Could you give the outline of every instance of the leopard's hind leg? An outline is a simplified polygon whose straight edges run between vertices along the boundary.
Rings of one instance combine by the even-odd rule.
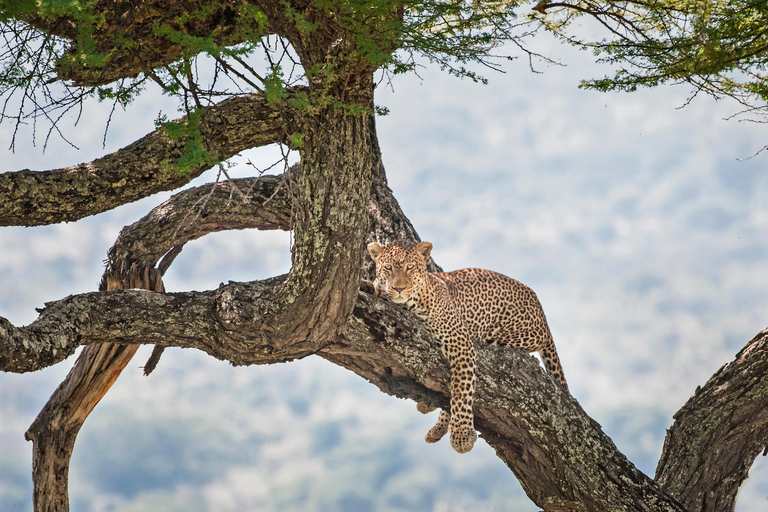
[[[424,402],[418,402],[417,405],[417,409],[420,413],[425,414],[427,414],[437,409],[437,408]]]
[[[434,443],[440,440],[448,432],[450,421],[450,415],[446,410],[441,409],[437,423],[429,430],[425,437],[426,443]]]

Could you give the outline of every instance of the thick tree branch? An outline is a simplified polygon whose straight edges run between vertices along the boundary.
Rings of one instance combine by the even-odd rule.
[[[226,359],[237,365],[273,362],[305,355],[313,350],[297,348],[283,352],[284,358],[278,354],[271,340],[270,329],[263,326],[266,315],[284,278],[275,280],[242,284],[232,283],[213,291],[164,294],[141,290],[124,290],[84,293],[47,304],[38,319],[27,327],[14,327],[6,319],[0,319],[0,370],[23,373],[47,367],[63,360],[72,354],[78,346],[104,342],[150,344],[200,349],[220,359]]]
[[[446,407],[449,373],[438,347],[423,323],[405,310],[380,299],[361,293],[344,335],[322,347],[300,343],[274,343],[268,330],[260,328],[264,308],[274,297],[283,280],[277,279],[264,282],[232,283],[213,291],[170,294],[131,290],[84,294],[50,304],[37,321],[25,328],[6,329],[0,347],[0,367],[5,371],[30,371],[64,357],[81,344],[99,343],[108,340],[196,348],[236,364],[266,364],[317,354],[360,374],[389,393]],[[533,359],[519,351],[479,346],[478,372],[480,376],[476,409],[478,429],[519,477],[532,499],[544,508],[549,503],[575,502],[589,511],[607,510],[600,504],[613,503],[611,510],[683,510],[631,465],[569,395],[554,384]],[[17,347],[13,357],[7,357],[8,346]],[[52,356],[52,345],[59,351]],[[560,468],[555,475],[551,468]]]
[[[189,36],[206,38],[211,37],[216,44],[223,46],[237,45],[247,39],[248,33],[238,29],[238,18],[242,7],[249,7],[249,2],[214,2],[197,0],[178,3],[159,0],[129,1],[97,0],[92,3],[92,11],[99,14],[102,21],[95,26],[91,39],[95,45],[94,53],[106,55],[106,62],[100,67],[89,67],[76,61],[58,67],[59,79],[71,81],[75,85],[102,85],[124,78],[133,78],[146,70],[169,64],[184,57],[184,48],[179,44],[157,33],[159,26],[167,27]],[[23,21],[44,32],[74,41],[78,36],[78,23],[70,16],[53,16],[34,14],[28,14],[21,17]],[[73,46],[69,53],[77,52],[77,48]],[[264,35],[268,34],[268,28],[264,26]],[[131,41],[130,45],[125,44],[125,40]]]
[[[78,220],[148,196],[158,192],[178,188],[208,169],[210,165],[200,166],[187,175],[172,171],[168,166],[180,156],[185,141],[169,141],[163,130],[159,129],[116,152],[91,162],[55,170],[37,172],[26,170],[0,174],[0,225],[36,226]],[[208,141],[215,149],[219,159],[224,160],[244,150],[281,141],[284,136],[283,119],[279,108],[268,103],[262,95],[249,95],[229,99],[206,109],[204,115]]]
[[[695,394],[675,416],[675,422],[668,433],[657,469],[656,481],[690,510],[717,512],[734,509],[738,489],[747,477],[749,469],[759,453],[768,446],[768,336],[767,328],[753,338],[737,355],[734,360],[723,367],[701,388]]]

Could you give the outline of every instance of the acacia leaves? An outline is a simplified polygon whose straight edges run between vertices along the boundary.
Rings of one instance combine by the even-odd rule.
[[[549,29],[574,44],[593,49],[602,61],[617,67],[613,77],[584,81],[583,86],[603,91],[616,90],[633,91],[639,87],[649,87],[668,82],[686,82],[694,86],[694,92],[703,91],[716,97],[729,96],[738,100],[752,113],[768,117],[768,34],[768,3],[763,0],[643,0],[630,2],[609,0],[553,3],[543,6],[546,18],[542,18]],[[596,42],[570,35],[571,21],[583,15],[591,16],[610,31],[611,38]]]
[[[423,55],[431,61],[439,64],[452,75],[470,78],[477,81],[486,81],[465,65],[473,62],[494,68],[498,67],[492,61],[495,49],[507,42],[514,41],[519,45],[519,41],[531,34],[526,28],[531,21],[525,19],[519,20],[515,11],[521,2],[515,1],[477,1],[447,0],[443,1],[425,0],[417,0],[407,3],[403,33],[403,47],[406,51]],[[398,62],[399,70],[408,71],[412,67],[403,62]]]

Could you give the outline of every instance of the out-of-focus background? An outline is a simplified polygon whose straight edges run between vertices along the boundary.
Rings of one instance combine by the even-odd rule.
[[[423,239],[433,242],[435,259],[447,270],[471,266],[493,269],[523,281],[538,293],[550,323],[573,395],[642,471],[653,476],[666,429],[688,397],[768,323],[768,205],[768,153],[747,159],[768,143],[766,125],[723,120],[738,110],[736,104],[700,97],[684,108],[689,92],[683,85],[616,95],[578,90],[579,79],[604,75],[591,56],[539,37],[536,49],[560,58],[567,67],[537,65],[542,74],[531,73],[524,58],[504,65],[505,74],[488,72],[488,87],[453,78],[430,66],[379,86],[376,102],[392,111],[378,120],[378,132],[391,188]],[[155,372],[145,379],[140,371],[151,349],[143,348],[88,420],[75,445],[70,488],[73,511],[395,511],[536,511],[511,473],[482,440],[470,454],[459,455],[445,442],[426,445],[422,438],[436,417],[419,415],[413,403],[385,396],[365,380],[317,358],[266,367],[235,368],[192,350],[167,350]],[[59,226],[0,229],[0,314],[18,325],[32,322],[44,302],[96,289],[106,253],[122,227],[135,221],[171,194],[161,194],[98,216]],[[7,150],[13,126],[0,125],[0,171],[55,168],[90,160],[121,147],[152,130],[159,110],[174,118],[176,104],[151,89],[126,111],[116,112],[103,150],[102,137],[110,105],[93,103],[86,119],[66,131],[79,152],[53,136],[43,154],[44,133],[23,132],[14,154]],[[287,233],[244,231],[211,235],[188,245],[164,278],[168,291],[213,289],[221,282],[260,279],[289,270],[289,238]],[[25,430],[72,365],[74,359],[29,375],[0,374],[0,511],[31,511],[31,444],[22,440]],[[763,511],[768,504],[768,463],[760,456],[739,496],[738,512]],[[264,168],[279,158],[275,148],[247,152],[232,171],[233,176],[254,175],[246,160]],[[196,186],[216,178],[211,170],[192,184]]]

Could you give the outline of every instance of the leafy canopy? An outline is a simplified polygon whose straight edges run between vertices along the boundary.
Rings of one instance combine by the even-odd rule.
[[[179,100],[180,110],[188,115],[232,95],[262,92],[272,101],[282,101],[284,91],[297,84],[333,82],[339,70],[321,59],[311,63],[291,44],[330,28],[343,34],[368,68],[396,74],[417,71],[419,58],[425,58],[454,75],[484,82],[473,63],[498,70],[501,47],[509,42],[531,58],[535,56],[523,43],[542,27],[573,44],[593,51],[599,60],[615,67],[614,75],[582,82],[584,87],[606,91],[615,90],[632,91],[669,82],[691,84],[694,91],[735,98],[751,113],[764,120],[768,114],[768,59],[768,3],[764,0],[591,0],[573,1],[542,0],[534,7],[517,0],[264,0],[260,5],[271,10],[271,21],[256,5],[245,0],[146,1],[138,4],[97,0],[0,0],[0,34],[3,40],[0,52],[0,121],[9,120],[18,128],[43,120],[50,126],[48,137],[65,114],[82,112],[83,100],[90,97],[113,102],[113,108],[129,104],[151,81]],[[339,98],[314,96],[315,106],[302,99],[302,108],[310,109],[332,104],[356,113],[361,107],[346,104]],[[186,123],[187,135],[173,131],[175,138],[188,136],[200,142],[197,121]],[[581,22],[586,19],[597,21],[596,31],[586,32]],[[189,161],[215,160],[215,150]],[[171,127],[165,118],[158,125]]]
[[[29,124],[34,128],[40,120],[49,126],[46,139],[58,131],[58,123],[65,115],[81,115],[84,100],[92,97],[113,103],[113,109],[126,106],[152,83],[179,100],[179,109],[191,120],[178,126],[162,117],[158,122],[175,139],[189,138],[188,150],[194,154],[177,163],[182,171],[205,160],[216,163],[215,151],[202,149],[198,115],[202,108],[232,95],[262,92],[271,102],[283,100],[283,92],[293,85],[332,81],[337,70],[327,62],[306,63],[291,43],[316,31],[326,30],[329,21],[353,43],[356,51],[371,69],[394,74],[416,71],[419,56],[436,63],[451,74],[485,82],[468,64],[498,68],[498,47],[511,40],[524,50],[520,41],[529,36],[531,19],[518,20],[515,10],[521,4],[516,0],[487,1],[479,0],[268,0],[261,5],[285,17],[273,26],[255,3],[222,0],[173,2],[147,1],[139,4],[94,0],[0,0],[0,103],[0,121],[16,123],[11,150],[19,129]],[[312,100],[340,106],[353,113],[361,109],[335,98],[316,98]],[[158,65],[168,53],[174,56]],[[139,61],[132,68],[124,62]],[[303,108],[313,108],[305,100]]]
[[[704,92],[717,97],[733,97],[745,107],[745,111],[765,120],[768,113],[768,3],[764,0],[644,0],[610,1],[544,2],[540,4],[541,18],[549,30],[573,44],[593,50],[600,60],[614,66],[617,70],[613,76],[584,81],[584,87],[605,91],[616,90],[633,91],[640,87],[650,87],[665,83],[687,83],[693,86],[694,93]],[[595,19],[609,36],[600,40],[575,36],[574,24],[585,17]]]

